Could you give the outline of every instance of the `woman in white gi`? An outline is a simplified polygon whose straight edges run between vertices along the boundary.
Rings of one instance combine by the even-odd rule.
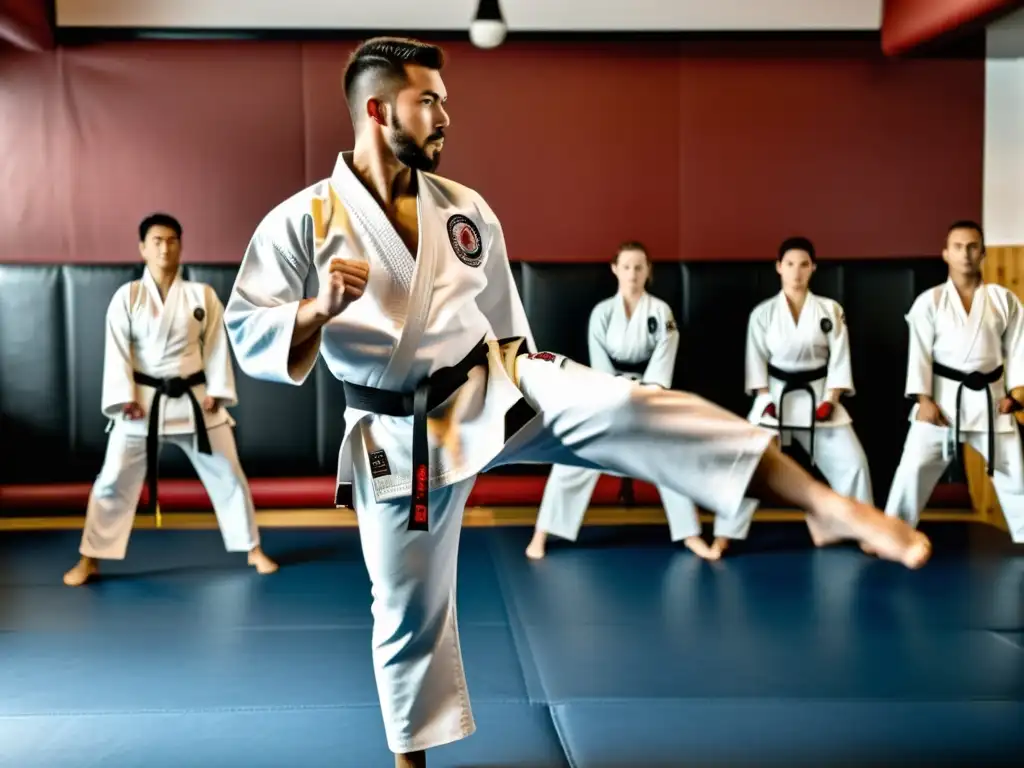
[[[644,246],[637,242],[625,242],[620,247],[610,267],[618,280],[618,294],[597,304],[590,315],[588,334],[590,367],[636,381],[643,385],[654,385],[667,389],[671,387],[679,339],[678,328],[669,304],[645,291],[652,279],[652,265]],[[528,558],[539,559],[544,558],[547,535],[552,534],[566,540],[576,540],[601,472],[588,468],[555,464],[552,469],[540,506],[534,535],[526,551]],[[683,540],[686,546],[699,556],[708,559],[718,559],[719,549],[712,549],[701,537],[700,521],[693,500],[663,487],[659,487],[673,541]],[[716,518],[716,525],[725,525],[725,520]]]
[[[81,586],[98,572],[98,559],[124,559],[143,482],[149,476],[151,498],[156,492],[157,454],[161,443],[174,443],[189,457],[211,500],[228,552],[248,552],[248,562],[261,574],[273,573],[278,567],[261,549],[250,488],[238,459],[232,428],[234,422],[226,408],[237,403],[231,357],[223,320],[223,306],[210,286],[180,278],[181,225],[167,214],[153,214],[139,225],[139,249],[146,266],[142,280],[123,284],[111,299],[106,319],[102,409],[112,425],[104,462],[90,495],[80,548],[81,560],[63,576],[67,586]],[[148,499],[150,507],[158,512],[155,498]]]
[[[779,430],[783,446],[796,439],[835,491],[872,505],[872,488],[867,459],[840,397],[854,395],[848,331],[842,306],[834,300],[813,294],[808,285],[817,265],[814,246],[807,238],[793,237],[780,244],[776,266],[782,286],[778,294],[755,307],[749,318],[745,366],[745,391],[755,397],[748,419],[753,423]]]

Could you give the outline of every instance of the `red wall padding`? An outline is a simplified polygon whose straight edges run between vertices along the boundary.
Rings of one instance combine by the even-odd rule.
[[[249,479],[256,510],[314,508],[323,509],[333,507],[334,477]],[[30,514],[35,510],[72,509],[85,511],[91,486],[87,483],[66,483],[53,485],[0,485],[0,508],[17,509],[21,513]],[[548,476],[480,475],[467,502],[467,506],[539,506]],[[198,480],[169,479],[160,481],[158,492],[162,511],[212,511],[208,495]],[[620,479],[609,476],[601,476],[590,502],[595,505],[619,505]],[[931,504],[957,504],[970,507],[970,498],[966,485],[946,484],[937,486]],[[660,496],[654,486],[642,481],[634,481],[636,505],[660,506]],[[145,488],[140,496],[140,505],[147,504],[148,492]]]
[[[503,220],[512,260],[604,260],[625,237],[645,240],[657,259],[771,258],[780,239],[797,230],[814,237],[823,258],[936,255],[949,220],[981,216],[984,73],[983,61],[887,61],[875,44],[800,48],[745,44],[731,46],[513,43],[491,52],[450,44],[446,78],[453,121],[441,171],[482,191]],[[135,261],[135,225],[147,213],[160,208],[181,217],[186,231],[186,258],[195,261],[239,260],[253,229],[268,209],[331,170],[336,152],[353,143],[340,88],[341,69],[352,44],[150,42],[64,49],[51,53],[0,52],[0,157],[4,158],[0,204],[0,261]]]

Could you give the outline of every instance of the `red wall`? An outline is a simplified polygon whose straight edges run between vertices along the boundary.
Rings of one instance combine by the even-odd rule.
[[[659,259],[770,258],[782,237],[800,231],[815,239],[824,258],[935,255],[949,220],[981,216],[984,69],[982,61],[886,60],[874,45],[776,50],[762,44],[660,45],[515,43],[489,53],[453,43],[446,75],[452,121],[441,172],[479,189],[502,218],[513,260],[603,260],[623,238],[640,238]],[[136,222],[153,209],[168,210],[183,219],[187,259],[199,261],[238,261],[260,217],[283,198],[330,173],[336,153],[352,142],[340,88],[340,74],[351,44],[166,42],[103,45],[39,54],[0,52],[0,261],[90,262],[134,260]]]

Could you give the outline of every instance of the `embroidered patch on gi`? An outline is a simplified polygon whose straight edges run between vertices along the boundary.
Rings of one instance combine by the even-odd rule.
[[[389,463],[385,451],[379,450],[369,454],[369,462],[372,478],[376,478],[386,476],[391,474]]]
[[[447,223],[447,229],[451,245],[457,257],[465,264],[472,267],[479,267],[482,261],[482,241],[480,233],[475,224],[467,217],[459,213],[450,217]]]
[[[657,329],[657,319],[654,317],[649,317],[647,325],[648,327],[649,333],[655,333]]]
[[[198,307],[194,310],[193,315],[197,321],[202,322],[205,316],[205,312],[203,308]]]
[[[828,318],[823,318],[820,324],[821,330],[826,334],[832,331],[833,327],[833,322]]]
[[[556,356],[553,353],[547,352],[528,353],[528,358],[531,359],[541,360],[549,362],[553,362],[556,360]]]
[[[666,324],[666,330],[670,332],[676,331],[678,327],[674,319],[669,319]]]

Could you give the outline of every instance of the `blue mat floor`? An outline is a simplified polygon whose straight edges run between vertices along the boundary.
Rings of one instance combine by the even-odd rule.
[[[551,541],[547,560],[532,563],[523,556],[529,529],[465,529],[460,558],[459,617],[477,733],[467,740],[432,751],[429,765],[603,768],[665,768],[669,766],[1024,765],[1024,551],[996,529],[949,523],[926,528],[937,544],[934,560],[919,573],[868,558],[850,546],[814,551],[800,525],[759,524],[723,563],[707,564],[670,542],[664,526],[586,528],[577,545]],[[370,661],[370,597],[355,530],[269,530],[263,531],[265,549],[283,564],[278,574],[261,578],[245,566],[244,555],[227,555],[216,531],[136,531],[125,562],[105,564],[102,580],[81,590],[63,587],[60,576],[77,559],[78,532],[14,532],[0,535],[0,765],[15,768],[317,768],[390,766]]]

